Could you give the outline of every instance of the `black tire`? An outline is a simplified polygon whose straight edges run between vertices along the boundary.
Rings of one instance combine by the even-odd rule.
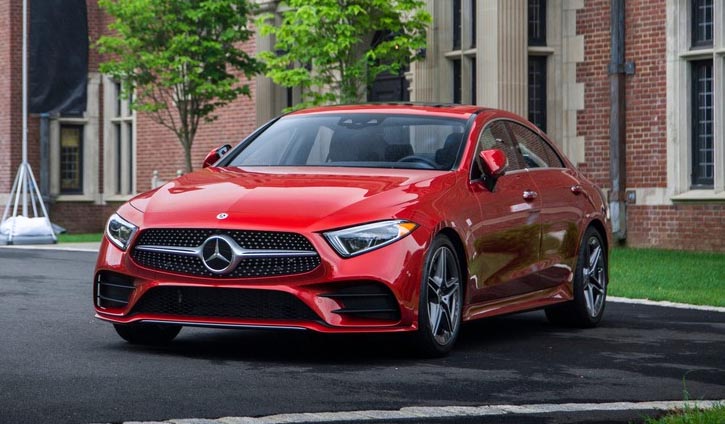
[[[169,324],[151,324],[136,323],[132,324],[114,324],[114,327],[119,336],[131,344],[150,345],[161,345],[171,342],[180,332],[182,326]]]
[[[450,352],[460,332],[461,320],[463,282],[459,259],[454,247],[448,238],[439,234],[433,241],[426,256],[419,299],[418,318],[418,330],[416,334],[417,347],[422,355],[430,357],[437,357],[444,356]],[[431,320],[431,314],[435,314],[436,318]]]
[[[580,246],[573,284],[573,300],[565,303],[545,308],[547,318],[552,324],[582,328],[591,328],[597,326],[601,320],[605,309],[608,284],[608,253],[600,233],[596,229],[589,227],[585,233]]]

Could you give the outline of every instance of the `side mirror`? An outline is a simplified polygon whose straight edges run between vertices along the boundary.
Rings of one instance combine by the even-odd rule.
[[[508,161],[504,152],[499,149],[490,149],[488,150],[481,151],[479,155],[482,161],[483,166],[483,170],[487,176],[491,177],[494,179],[498,178],[504,174],[508,165]]]
[[[214,149],[209,152],[205,158],[203,162],[203,168],[211,166],[215,163],[224,155],[231,149],[231,145],[227,144],[220,147]]]

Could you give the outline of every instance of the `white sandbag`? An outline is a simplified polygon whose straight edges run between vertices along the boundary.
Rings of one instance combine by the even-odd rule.
[[[24,216],[8,217],[0,226],[0,234],[7,236],[13,235],[15,237],[23,237],[44,236],[53,234],[53,229],[49,225],[47,219],[42,217],[37,217],[29,218]]]

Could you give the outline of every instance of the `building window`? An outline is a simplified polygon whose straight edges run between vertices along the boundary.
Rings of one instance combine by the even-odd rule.
[[[546,37],[546,0],[528,0],[528,44],[532,46],[544,46],[547,44]]]
[[[104,192],[110,196],[127,196],[132,195],[136,192],[135,169],[135,121],[132,107],[133,97],[127,98],[122,97],[122,83],[106,78],[104,83],[106,96],[105,107],[105,124],[106,132],[104,142],[105,146],[104,165]]]
[[[667,69],[667,117],[672,117],[671,138],[668,147],[668,183],[670,198],[673,202],[698,200],[703,201],[725,199],[725,116],[725,109],[721,106],[725,100],[725,34],[722,27],[725,22],[725,0],[668,0],[666,28],[668,50],[666,60],[669,65]]]
[[[449,22],[451,29],[451,41],[452,50],[444,53],[445,57],[451,62],[445,73],[446,77],[450,81],[448,90],[450,102],[458,104],[476,104],[476,83],[475,79],[476,71],[476,51],[475,47],[476,27],[475,17],[476,11],[476,0],[453,0],[445,3],[445,7],[452,7],[452,14]]]
[[[118,82],[114,82],[115,103],[114,112],[111,118],[111,122],[114,128],[113,135],[116,153],[115,158],[115,170],[116,181],[115,194],[122,195],[130,195],[134,193],[134,174],[133,170],[134,166],[133,117],[131,106],[133,98],[122,98],[122,85]]]
[[[461,103],[462,99],[462,75],[461,62],[460,58],[452,61],[453,67],[453,103]]]
[[[691,5],[691,38],[693,47],[712,47],[713,43],[713,0],[692,0]]]
[[[543,131],[547,131],[547,115],[546,111],[547,103],[547,62],[548,56],[539,51],[537,53],[536,49],[545,48],[547,44],[546,35],[546,0],[528,0],[528,43],[530,49],[528,59],[528,119]],[[532,52],[532,46],[535,50]]]
[[[713,62],[710,60],[692,61],[692,160],[692,188],[712,188],[714,181],[714,168],[713,105]]]
[[[79,125],[61,125],[60,130],[60,194],[78,194],[83,192],[83,182],[82,178],[83,162],[83,126]]]
[[[470,0],[470,4],[471,14],[470,12],[471,20],[471,24],[470,26],[471,30],[471,34],[470,47],[473,48],[476,46],[477,26],[477,21],[476,16],[477,13],[476,8],[476,4],[478,0]],[[475,100],[473,103],[475,104]]]
[[[453,41],[453,50],[459,50],[461,47],[462,15],[461,4],[461,0],[453,0],[453,23],[452,27],[453,31],[452,37]]]
[[[528,119],[543,131],[546,132],[546,122],[547,118],[546,109],[546,94],[547,74],[546,70],[547,64],[547,56],[529,56],[528,61]]]
[[[476,104],[477,100],[476,101],[477,79],[477,69],[476,58],[475,56],[470,59],[471,73],[471,104]]]

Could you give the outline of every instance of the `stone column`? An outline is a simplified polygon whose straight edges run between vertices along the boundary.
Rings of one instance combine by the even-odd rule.
[[[527,114],[527,2],[523,0],[482,0],[477,11],[478,26],[477,37],[477,78],[479,83],[477,89],[477,97],[482,105],[504,109],[523,116]]]
[[[432,23],[427,33],[427,45],[424,59],[413,63],[411,70],[410,100],[418,102],[439,102],[446,101],[442,92],[445,81],[451,81],[450,71],[447,70],[448,66],[447,60],[444,55],[445,51],[450,50],[452,42],[451,35],[451,3],[446,1],[427,0],[427,11],[432,15]]]
[[[278,100],[280,88],[273,83],[272,80],[263,75],[259,75],[255,77],[256,87],[255,95],[256,113],[256,119],[257,125],[262,125],[279,114],[286,105]],[[274,42],[272,36],[262,36],[257,29],[255,36],[256,46],[256,52],[269,51],[274,51]],[[258,0],[258,13],[276,13],[278,0]]]

